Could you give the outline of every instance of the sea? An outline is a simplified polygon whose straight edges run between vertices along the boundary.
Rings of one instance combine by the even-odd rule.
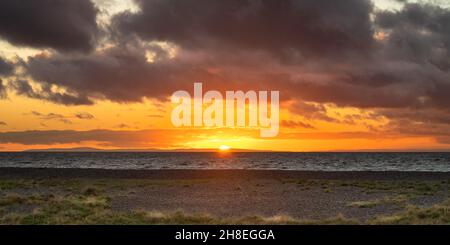
[[[264,152],[0,152],[0,167],[39,168],[87,168],[110,169],[265,169],[288,170],[325,171],[427,171],[450,172],[450,152],[428,152],[420,153],[416,152],[400,153],[393,152],[385,153],[372,152],[368,153],[346,153],[342,152],[318,153]]]

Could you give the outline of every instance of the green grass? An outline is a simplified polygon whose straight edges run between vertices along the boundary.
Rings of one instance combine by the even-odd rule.
[[[288,184],[295,184],[299,187],[306,190],[316,186],[327,192],[331,192],[334,188],[344,188],[355,187],[367,193],[386,192],[399,194],[422,195],[433,195],[438,192],[446,192],[450,191],[450,181],[363,181],[365,180],[357,181],[326,180],[297,179],[283,179],[281,183]]]
[[[0,224],[25,224],[29,225],[44,224],[334,224],[338,223],[343,224],[353,224],[358,222],[346,219],[341,216],[334,218],[319,221],[309,220],[299,220],[286,216],[263,217],[259,216],[252,216],[237,218],[222,219],[205,214],[187,214],[180,211],[174,212],[154,212],[145,211],[115,212],[111,211],[110,200],[108,197],[100,195],[92,195],[90,191],[83,195],[60,196],[46,195],[20,196],[16,194],[2,197],[0,202],[5,206],[10,206],[26,204],[38,206],[30,213],[10,213],[0,212]]]
[[[372,208],[379,205],[383,205],[393,204],[402,207],[406,206],[409,199],[409,197],[405,195],[397,195],[393,196],[386,196],[382,198],[378,199],[369,200],[361,201],[356,201],[352,202],[347,205],[348,207],[365,208]]]
[[[8,194],[0,198],[0,206],[8,206],[12,205],[21,204],[25,202],[24,198],[23,198],[17,194],[13,193],[8,193]]]
[[[35,204],[39,206],[30,213],[10,213],[0,212],[0,223],[3,224],[361,224],[361,221],[346,218],[342,215],[332,218],[317,220],[301,220],[286,216],[263,217],[261,216],[250,216],[239,218],[234,218],[222,219],[206,214],[188,214],[180,211],[176,212],[156,212],[142,211],[120,212],[112,212],[110,205],[110,201],[107,197],[101,196],[73,196],[65,197],[43,196],[33,196],[28,198],[22,197],[8,198],[8,205],[27,204]],[[450,224],[450,201],[427,208],[421,208],[410,206],[404,211],[394,215],[377,217],[366,221],[367,224]],[[369,203],[363,203],[359,205],[372,205]]]
[[[450,224],[450,198],[442,203],[434,205],[430,207],[421,208],[416,206],[411,206],[407,207],[405,211],[396,214],[391,216],[382,216],[376,218],[369,223],[374,224]]]
[[[261,216],[250,216],[239,218],[234,218],[222,219],[206,214],[188,214],[180,211],[174,212],[139,211],[123,212],[112,212],[109,207],[107,201],[103,199],[91,198],[89,199],[77,197],[66,199],[56,199],[52,200],[42,207],[35,209],[32,213],[28,214],[11,213],[1,218],[0,223],[5,224],[25,224],[29,225],[56,224],[245,224],[344,224],[357,224],[357,221],[345,218],[341,216],[334,218],[319,220],[299,220],[286,216],[263,217]]]
[[[9,190],[16,188],[24,188],[26,185],[23,180],[0,180],[0,191]]]

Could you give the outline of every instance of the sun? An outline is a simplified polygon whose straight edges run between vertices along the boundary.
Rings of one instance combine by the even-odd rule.
[[[230,150],[230,147],[226,145],[221,145],[219,148],[220,151],[226,151]]]

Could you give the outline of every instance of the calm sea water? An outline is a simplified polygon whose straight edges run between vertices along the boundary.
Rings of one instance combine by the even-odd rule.
[[[149,153],[117,152],[65,153],[25,152],[19,153],[0,153],[0,167],[23,167],[56,168],[92,168],[115,169],[271,169],[294,170],[335,171],[441,171],[450,172],[450,153],[264,153],[260,152],[254,153]]]

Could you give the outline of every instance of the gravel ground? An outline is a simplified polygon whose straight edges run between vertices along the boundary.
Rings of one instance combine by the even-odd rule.
[[[74,179],[88,184],[105,179],[120,186],[123,181],[155,181],[156,184],[128,185],[123,188],[111,188],[105,187],[106,195],[111,198],[111,207],[113,211],[127,212],[133,210],[158,211],[164,212],[183,211],[189,213],[203,213],[225,218],[257,215],[266,217],[285,215],[295,218],[316,220],[342,216],[363,221],[381,215],[390,215],[402,210],[408,205],[416,205],[426,207],[444,201],[448,196],[450,173],[424,172],[317,172],[261,170],[113,170],[87,169],[41,169],[1,168],[0,179],[21,179],[60,180]],[[419,185],[434,186],[437,182],[445,185],[427,191],[423,193],[414,189],[407,191],[401,186],[394,184],[408,182]],[[390,183],[389,188],[379,187],[377,183]],[[49,191],[58,192],[58,186],[53,186]],[[47,192],[44,187],[36,192],[43,193]],[[22,195],[21,190],[11,190]],[[366,183],[360,187],[358,183]]]

